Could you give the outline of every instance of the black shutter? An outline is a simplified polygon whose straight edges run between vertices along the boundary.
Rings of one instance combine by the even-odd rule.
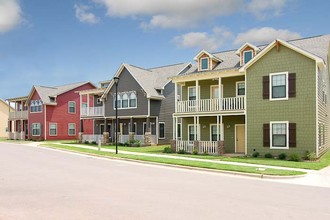
[[[290,99],[292,97],[296,97],[296,73],[289,73],[288,79],[289,83],[288,87],[289,86],[289,88],[288,88],[289,90],[289,95]]]
[[[270,145],[270,124],[263,124],[263,146],[265,147],[269,147]]]
[[[296,123],[289,123],[289,147],[296,147]]]
[[[263,76],[263,99],[269,99],[269,76]]]

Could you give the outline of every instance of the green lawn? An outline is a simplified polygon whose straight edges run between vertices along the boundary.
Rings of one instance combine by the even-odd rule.
[[[159,163],[192,167],[204,168],[216,170],[232,171],[236,172],[257,174],[272,175],[283,176],[300,175],[305,174],[304,172],[283,170],[275,169],[268,169],[268,168],[263,171],[261,171],[255,167],[251,167],[232,165],[222,164],[218,164],[210,162],[190,161],[178,159],[166,158],[161,158],[149,156],[132,155],[122,154],[117,154],[107,152],[103,152],[95,150],[80,148],[62,145],[51,143],[46,143],[41,146],[47,147],[66,150],[77,152],[85,153],[94,155],[105,156],[113,158],[121,158],[135,160],[152,162]]]

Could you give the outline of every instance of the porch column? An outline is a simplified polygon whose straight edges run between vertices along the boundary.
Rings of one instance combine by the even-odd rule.
[[[104,132],[108,132],[107,119],[105,117],[104,122]]]
[[[219,110],[222,110],[221,99],[222,95],[223,97],[221,86],[222,82],[222,78],[220,77],[219,76],[218,83],[218,92],[219,90],[218,94],[219,92],[218,97]]]
[[[177,100],[178,102],[177,98],[178,96],[177,91],[178,93],[177,86],[177,82],[175,82],[175,112],[177,112]]]
[[[197,125],[196,123],[197,129],[196,128],[197,134],[197,140],[200,141],[201,137],[200,131],[200,127],[199,116],[197,116]]]
[[[150,117],[147,117],[146,122],[146,131],[144,132],[150,132]]]
[[[200,100],[199,93],[199,82],[200,81],[196,80],[196,111],[198,111],[199,107],[199,98]]]
[[[134,126],[133,121],[133,117],[131,117],[130,120],[130,129],[129,127],[130,131],[131,132],[135,132],[133,130]]]
[[[173,125],[172,131],[173,129],[172,135],[173,133],[173,138],[171,139],[176,140],[177,135],[177,131],[175,125],[176,127],[176,117],[173,117],[173,123],[172,127]]]
[[[197,135],[196,122],[196,116],[194,116],[194,140],[197,140]]]
[[[22,140],[26,139],[23,137],[25,136],[24,131],[23,119],[21,119],[20,122],[20,132],[21,130],[20,135],[21,135],[20,139]]]
[[[217,141],[219,141],[219,116],[218,115],[216,116],[217,122]]]
[[[80,107],[80,116],[82,113],[82,94],[79,93],[80,97],[79,95],[80,104],[79,109]]]
[[[89,112],[90,102],[89,104],[90,100],[89,101],[90,97],[89,94],[87,94],[87,114],[89,117]]]
[[[220,133],[220,137],[221,137],[220,141],[224,141],[224,126],[221,126]],[[223,117],[224,116],[220,115],[220,125],[224,124],[223,123]]]

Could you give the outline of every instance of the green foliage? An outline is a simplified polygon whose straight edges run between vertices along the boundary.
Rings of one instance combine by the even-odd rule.
[[[266,153],[265,156],[265,158],[273,158],[273,155],[270,153]]]
[[[92,141],[91,144],[96,145],[97,145],[97,142],[96,141]]]
[[[255,158],[259,157],[260,153],[258,152],[254,152],[252,155],[252,157],[256,157]]]
[[[290,154],[288,159],[289,161],[293,161],[297,162],[301,161],[301,160],[300,156],[296,153],[291,153],[293,154]]]
[[[284,153],[282,153],[278,155],[278,159],[283,160],[285,160],[287,157],[288,156]]]
[[[171,147],[165,147],[163,151],[163,153],[172,153],[172,151]]]
[[[207,156],[205,155],[208,155],[208,153],[209,152],[205,151],[204,150],[203,155]]]
[[[317,159],[316,154],[313,152],[306,151],[304,155],[303,159],[312,161],[316,161]]]
[[[85,140],[84,143],[85,144],[89,144],[89,141]]]
[[[176,153],[181,154],[185,154],[187,152],[183,149],[181,149]]]
[[[196,155],[198,155],[198,150],[194,149],[196,150],[193,150],[193,154]]]

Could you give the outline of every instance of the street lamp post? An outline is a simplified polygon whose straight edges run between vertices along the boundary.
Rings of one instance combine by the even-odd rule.
[[[117,104],[118,100],[118,89],[119,77],[115,77],[113,78],[115,85],[115,113],[116,120],[115,131],[115,140],[116,150],[116,154],[118,154],[118,133],[117,135],[118,129],[118,102]]]

